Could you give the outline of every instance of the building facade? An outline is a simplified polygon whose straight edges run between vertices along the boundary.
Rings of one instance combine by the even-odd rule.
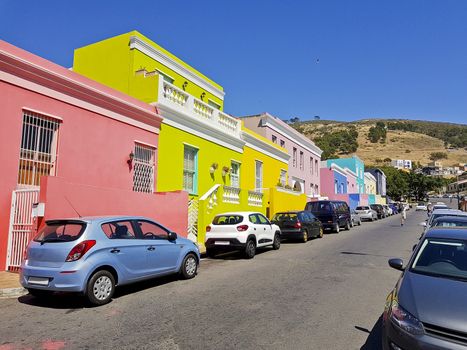
[[[326,163],[329,168],[333,164],[337,165],[341,168],[349,168],[352,172],[356,174],[356,184],[357,188],[355,193],[365,193],[364,182],[364,164],[362,160],[355,155],[354,156],[347,158],[327,159]]]
[[[412,170],[412,162],[411,160],[395,159],[397,160],[392,160],[391,163],[392,166],[398,169]]]
[[[15,269],[19,267],[25,247],[37,229],[45,220],[50,218],[121,214],[146,216],[155,219],[180,234],[186,236],[187,219],[182,214],[187,212],[187,196],[184,192],[156,193],[159,135],[162,119],[156,108],[86,78],[0,40],[0,83],[2,126],[0,130],[0,160],[2,164],[2,179],[0,186],[0,269]]]
[[[306,137],[278,118],[273,116],[268,113],[264,113],[259,115],[247,116],[241,118],[247,128],[252,130],[281,147],[286,149],[290,157],[288,167],[287,184],[296,190],[312,197],[319,196],[320,192],[320,166],[322,150]]]
[[[368,169],[367,171],[370,173],[375,177],[376,181],[376,194],[383,196],[386,196],[387,191],[386,186],[386,176],[384,172],[380,169],[378,168],[374,168],[376,169]]]

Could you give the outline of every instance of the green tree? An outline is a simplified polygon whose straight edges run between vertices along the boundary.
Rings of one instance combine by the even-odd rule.
[[[434,152],[430,154],[430,160],[435,161],[442,159],[447,159],[448,157],[447,153],[443,152]]]

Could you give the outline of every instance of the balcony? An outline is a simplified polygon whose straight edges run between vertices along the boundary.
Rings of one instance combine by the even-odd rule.
[[[241,127],[241,122],[217,109],[196,98],[159,77],[158,82],[158,99],[157,106],[163,110],[167,108],[178,113],[183,114],[183,119],[191,119],[190,121],[195,122],[204,126],[208,126],[223,133],[240,139]],[[163,114],[163,118],[167,118],[167,116]]]

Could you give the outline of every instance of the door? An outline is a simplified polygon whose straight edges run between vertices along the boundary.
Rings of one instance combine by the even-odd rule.
[[[149,271],[147,264],[146,253],[146,241],[138,238],[131,221],[128,220],[124,221],[115,221],[103,224],[101,225],[102,229],[110,240],[108,252],[128,281],[140,279],[148,275]]]
[[[259,238],[258,242],[262,244],[267,244],[272,243],[274,237],[274,233],[272,229],[272,226],[267,218],[261,214],[256,214],[259,222]]]
[[[259,219],[256,214],[250,214],[249,217],[250,224],[248,225],[252,227],[252,230],[249,232],[251,232],[255,235],[257,243],[257,245],[261,245],[260,241],[263,229],[263,228],[260,224]]]
[[[169,241],[168,238],[169,231],[163,227],[151,221],[145,220],[136,220],[136,225],[146,245],[148,267],[153,275],[160,275],[175,271],[179,260],[182,246],[175,241]]]

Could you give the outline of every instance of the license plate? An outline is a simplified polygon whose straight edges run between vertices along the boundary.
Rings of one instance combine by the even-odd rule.
[[[48,278],[40,277],[29,277],[28,279],[28,283],[37,285],[46,286],[49,284],[49,280]]]
[[[215,241],[215,244],[218,245],[228,245],[231,243],[228,241]]]

